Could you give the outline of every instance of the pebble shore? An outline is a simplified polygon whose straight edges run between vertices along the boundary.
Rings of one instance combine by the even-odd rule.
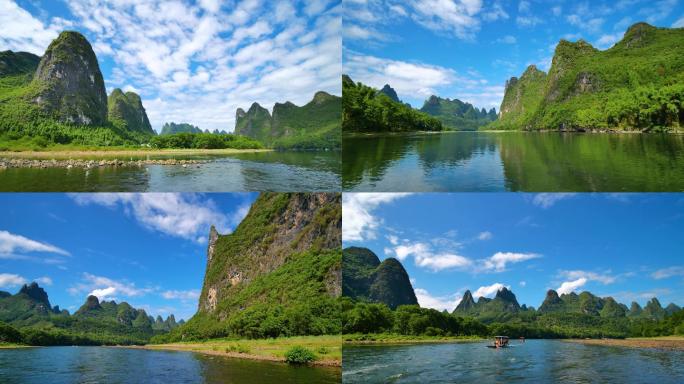
[[[208,162],[205,160],[187,160],[165,159],[148,159],[126,160],[113,159],[111,160],[85,160],[71,159],[59,160],[53,159],[49,160],[27,159],[12,159],[2,158],[0,161],[0,170],[11,168],[82,168],[86,169],[104,167],[117,167],[153,165],[169,165],[186,167]]]

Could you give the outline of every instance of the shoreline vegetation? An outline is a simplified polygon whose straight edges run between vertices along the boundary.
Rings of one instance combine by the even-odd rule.
[[[633,348],[651,348],[684,351],[684,336],[664,336],[660,337],[627,338],[623,339],[564,339],[563,341],[588,345],[609,346],[613,346]]]
[[[315,366],[342,367],[342,345],[341,336],[334,335],[326,336],[301,336],[267,339],[233,339],[229,338],[217,339],[209,339],[201,341],[183,342],[177,342],[165,344],[150,344],[139,346],[116,346],[120,348],[126,348],[152,350],[165,350],[194,352],[217,356],[255,360],[286,363],[286,352],[295,347],[302,347],[312,352],[316,358],[307,364]]]
[[[413,131],[391,132],[344,132],[342,137],[349,138],[372,137],[403,136],[428,135],[449,134],[454,133],[458,134],[469,133],[495,133],[499,134],[506,133],[510,133],[514,134],[519,133],[525,134],[530,133],[534,134],[538,133],[581,134],[613,134],[618,135],[625,134],[629,135],[634,134],[647,134],[654,135],[658,134],[669,135],[684,135],[684,131],[650,131],[628,130],[553,130],[549,129],[539,130],[512,130],[490,129],[482,129],[478,130],[455,130],[433,131]]]
[[[344,345],[390,345],[413,344],[448,343],[470,343],[483,342],[489,339],[477,336],[440,336],[414,335],[384,334],[346,334],[342,336]]]

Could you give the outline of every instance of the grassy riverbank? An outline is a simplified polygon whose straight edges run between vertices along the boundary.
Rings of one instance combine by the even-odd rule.
[[[311,364],[316,365],[341,367],[342,357],[341,349],[342,341],[340,336],[331,335],[329,336],[305,336],[270,339],[212,339],[203,341],[170,343],[166,344],[151,344],[132,348],[138,348],[154,350],[165,350],[188,351],[229,357],[268,361],[285,362],[285,355],[287,351],[296,346],[304,347],[312,352],[316,358]]]
[[[568,342],[579,343],[588,345],[617,346],[635,348],[654,348],[674,350],[684,350],[684,336],[662,336],[664,337],[641,338],[611,339],[576,339],[564,340]]]
[[[475,336],[426,336],[390,334],[348,334],[341,336],[345,344],[409,344],[432,343],[438,343],[481,342],[487,340],[483,338]]]
[[[38,151],[29,150],[25,151],[0,151],[0,158],[44,159],[72,159],[102,157],[125,156],[183,156],[206,155],[224,155],[244,153],[269,152],[274,150],[270,149],[235,149],[231,148],[221,149],[155,149],[149,148],[103,147],[94,147],[90,148],[70,149],[58,149],[52,148],[44,150]]]

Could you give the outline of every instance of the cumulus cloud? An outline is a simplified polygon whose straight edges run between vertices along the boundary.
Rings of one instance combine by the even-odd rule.
[[[684,28],[684,16],[682,16],[672,24],[672,28]]]
[[[540,193],[535,195],[532,201],[534,205],[538,206],[545,209],[554,206],[558,202],[575,196],[575,193]]]
[[[505,271],[508,264],[518,263],[537,258],[541,257],[541,255],[533,253],[500,252],[496,252],[493,256],[484,260],[483,267],[485,271],[501,272]]]
[[[559,295],[570,293],[580,288],[586,284],[588,280],[584,277],[582,277],[572,281],[563,282],[556,290]]]
[[[83,32],[91,43],[103,68],[112,67],[111,73],[105,73],[105,83],[109,92],[115,87],[132,87],[139,90],[153,127],[158,130],[167,121],[186,121],[207,129],[233,130],[236,108],[245,108],[255,101],[269,108],[276,102],[290,101],[299,105],[309,102],[315,92],[321,90],[336,94],[342,93],[339,78],[341,71],[340,55],[342,43],[341,2],[324,0],[267,2],[256,0],[239,1],[223,7],[219,0],[179,1],[151,0],[143,2],[95,0],[73,0],[66,2],[70,14],[69,21],[55,17],[42,20],[10,0],[0,0],[0,48],[29,51],[42,55],[50,42],[64,29],[76,29]]]
[[[44,276],[43,277],[39,277],[33,280],[36,281],[34,282],[41,284],[39,285],[49,286],[53,285],[53,281],[50,277]]]
[[[684,276],[684,267],[680,266],[673,266],[666,268],[660,269],[652,273],[651,277],[658,280],[678,276]]]
[[[70,194],[75,202],[81,205],[95,204],[113,208],[119,207],[134,217],[143,227],[169,235],[196,241],[202,242],[211,225],[215,225],[220,232],[227,232],[244,217],[248,209],[245,205],[239,207],[232,217],[228,216],[221,212],[213,201],[200,195],[175,193],[96,193],[92,194]]]
[[[0,287],[8,288],[17,286],[22,285],[27,283],[27,280],[23,277],[19,275],[15,274],[5,273],[0,273]]]
[[[607,49],[613,46],[617,42],[622,39],[623,35],[622,31],[614,34],[606,34],[602,35],[599,39],[595,41],[594,45],[600,49]]]
[[[501,283],[495,283],[488,286],[481,286],[473,293],[473,297],[476,299],[480,297],[486,297],[490,298],[494,296],[497,292],[504,288],[510,289],[510,286],[505,285]]]
[[[602,273],[598,273],[589,271],[577,270],[561,270],[558,275],[566,279],[575,280],[580,278],[584,278],[588,281],[596,281],[601,283],[605,285],[614,283],[617,279],[617,276],[609,274],[611,272]]]
[[[462,298],[462,296],[458,294],[455,294],[443,296],[432,296],[427,290],[420,288],[416,288],[415,291],[416,297],[420,306],[424,308],[430,308],[435,309],[440,311],[447,310],[448,312],[452,312],[460,302]]]
[[[462,269],[472,265],[472,261],[466,257],[450,252],[435,252],[430,244],[421,242],[412,243],[405,241],[403,243],[392,248],[386,253],[395,255],[400,260],[404,260],[409,257],[412,257],[416,266],[428,269],[434,271],[439,271],[449,269]]]
[[[30,256],[31,253],[49,253],[64,256],[70,256],[69,252],[48,243],[30,239],[21,235],[11,233],[4,230],[0,230],[0,259],[36,259],[34,256]],[[59,259],[40,259],[45,262],[56,263],[63,261]]]
[[[382,222],[381,219],[374,216],[373,211],[380,205],[389,203],[409,195],[405,193],[352,193],[343,195],[343,230],[342,228],[343,241],[361,241],[375,239],[377,235],[376,231]]]
[[[97,296],[99,300],[116,300],[121,297],[138,297],[143,296],[154,291],[154,288],[139,288],[133,283],[126,280],[118,280],[102,276],[98,276],[90,273],[84,273],[81,282],[69,288],[67,291],[73,295],[78,295],[87,292],[87,295]]]

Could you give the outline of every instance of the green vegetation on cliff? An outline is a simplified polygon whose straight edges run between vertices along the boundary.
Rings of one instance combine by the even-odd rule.
[[[236,123],[234,132],[257,140],[269,147],[280,149],[303,150],[312,150],[327,149],[336,150],[341,148],[341,131],[340,127],[341,113],[341,101],[339,97],[323,92],[317,92],[309,103],[300,107],[290,102],[274,104],[272,115],[257,103],[253,103],[247,112],[241,109],[236,111]]]
[[[343,75],[342,80],[343,91],[342,102],[342,131],[346,133],[406,132],[417,131],[441,131],[444,127],[439,120],[425,113],[415,110],[409,106],[395,101],[384,93],[361,83],[355,83],[348,75]]]
[[[181,133],[202,133],[203,131],[198,127],[188,123],[180,123],[168,122],[163,125],[160,135],[167,135]]]
[[[548,76],[535,68],[529,68],[519,81],[515,77],[508,81],[499,120],[486,128],[515,129],[609,130],[674,131],[681,130],[684,123],[684,46],[680,43],[684,37],[684,29],[657,28],[645,23],[637,23],[629,28],[621,41],[605,51],[599,51],[583,40],[574,43],[563,40],[557,45]]]
[[[151,126],[139,95],[133,92],[129,92],[123,93],[118,87],[112,92],[108,98],[108,118],[114,125],[119,126],[123,129],[147,134],[154,135],[155,133]]]
[[[154,148],[203,149],[222,149],[226,148],[243,149],[256,149],[263,148],[263,145],[259,142],[244,136],[229,134],[191,133],[177,133],[175,134],[168,134],[155,136],[150,139],[150,145]]]
[[[109,146],[118,145],[136,145],[147,141],[152,132],[132,129],[126,124],[122,124],[129,115],[123,116],[119,107],[114,108],[114,122],[108,120],[108,108],[103,79],[94,53],[86,38],[76,32],[63,32],[51,44],[42,58],[25,53],[1,52],[0,57],[0,142],[4,148],[28,148],[39,149],[58,144]],[[135,105],[140,100],[134,98]]]
[[[228,337],[241,337],[254,338],[307,335],[337,334],[341,330],[339,305],[341,264],[341,203],[339,194],[264,193],[254,202],[248,214],[231,235],[219,235],[213,227],[210,232],[207,256],[208,260],[198,313],[184,325],[163,336],[155,338],[155,342],[163,342]]]
[[[13,295],[6,292],[0,292],[0,341],[8,341],[32,345],[84,345],[145,344],[153,335],[167,332],[178,325],[171,316],[161,323],[148,316],[144,310],[131,307],[128,303],[124,302],[118,304],[113,301],[100,301],[94,296],[89,296],[81,308],[72,315],[56,306],[51,308],[47,293],[35,283],[23,286],[17,294]]]

